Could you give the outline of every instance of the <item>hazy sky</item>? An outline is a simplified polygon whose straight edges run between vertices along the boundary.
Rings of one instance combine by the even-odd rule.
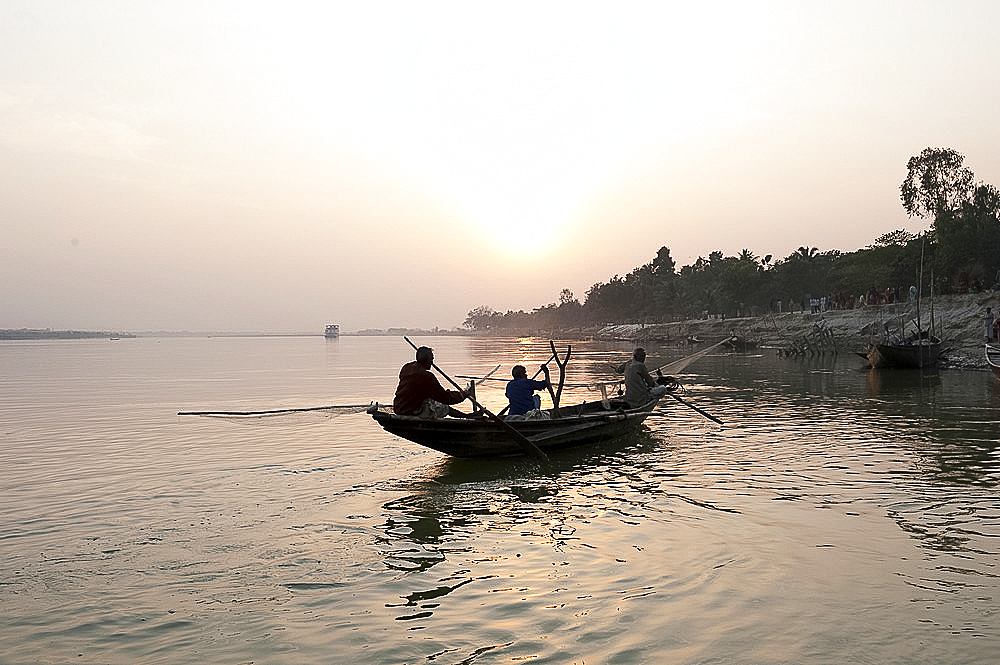
[[[332,321],[344,328],[459,326],[471,308],[530,309],[556,301],[564,287],[583,299],[589,287],[649,261],[666,244],[680,268],[715,250],[785,257],[801,245],[854,251],[893,229],[922,230],[926,223],[905,217],[898,196],[908,158],[929,146],[955,148],[980,180],[1000,186],[1000,2],[985,1],[729,2],[181,2],[0,0],[0,328],[34,327],[143,330],[317,331]]]

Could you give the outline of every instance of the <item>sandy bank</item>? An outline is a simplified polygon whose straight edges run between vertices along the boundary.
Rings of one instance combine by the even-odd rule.
[[[628,324],[605,327],[597,333],[596,337],[628,339],[638,343],[684,343],[690,336],[706,342],[716,342],[735,334],[758,343],[759,347],[779,352],[799,346],[804,339],[819,339],[817,331],[824,328],[831,332],[824,337],[829,341],[825,352],[850,353],[863,350],[869,341],[875,339],[887,320],[903,321],[908,331],[914,329],[918,311],[915,303],[906,302],[846,310],[833,310],[816,314],[798,312],[739,318],[690,320],[654,325]],[[985,335],[984,314],[989,306],[995,315],[1000,309],[1000,292],[942,296],[922,300],[919,313],[922,326],[929,327],[933,318],[935,332],[942,340],[946,349],[947,367],[986,368],[983,350]]]

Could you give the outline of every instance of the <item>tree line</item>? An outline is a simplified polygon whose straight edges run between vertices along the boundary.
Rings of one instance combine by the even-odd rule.
[[[927,148],[907,161],[907,174],[900,187],[900,200],[908,215],[931,220],[930,230],[920,235],[897,229],[877,237],[870,246],[850,252],[803,246],[784,258],[760,257],[747,248],[737,256],[725,256],[717,250],[678,270],[667,246],[662,246],[651,261],[628,272],[590,286],[582,303],[569,289],[562,289],[557,302],[531,310],[499,312],[484,304],[470,311],[463,325],[472,330],[496,332],[585,327],[618,323],[652,323],[710,316],[732,317],[808,308],[810,301],[825,298],[829,307],[855,307],[860,302],[897,298],[914,286],[926,296],[995,287],[1000,266],[1000,192],[992,185],[976,181],[973,172],[964,165],[964,155],[951,148]]]

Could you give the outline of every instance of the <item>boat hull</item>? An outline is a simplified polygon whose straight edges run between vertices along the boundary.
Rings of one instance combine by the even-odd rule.
[[[989,366],[994,375],[998,379],[1000,379],[1000,347],[989,344],[986,344],[985,351],[986,359]]]
[[[454,418],[432,419],[396,415],[386,408],[376,405],[367,411],[383,429],[404,439],[452,456],[462,458],[519,456],[524,454],[524,448],[506,427],[509,425],[543,451],[551,451],[614,439],[637,431],[658,402],[658,398],[636,409],[605,409],[599,401],[560,408],[561,417],[545,420],[506,421],[502,424],[490,419],[470,419]]]
[[[869,364],[874,368],[896,368],[911,369],[924,368],[936,366],[940,358],[941,348],[940,340],[932,337],[915,343],[893,344],[871,344],[866,354]]]

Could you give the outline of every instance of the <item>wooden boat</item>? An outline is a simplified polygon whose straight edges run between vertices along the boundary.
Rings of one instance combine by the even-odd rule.
[[[1000,347],[987,343],[985,346],[985,354],[988,365],[996,378],[1000,379]]]
[[[734,334],[729,338],[723,341],[724,343],[730,350],[738,352],[745,352],[751,350],[756,349],[758,345],[758,341],[749,339],[739,335]]]
[[[934,326],[933,299],[931,299],[931,320],[930,331],[923,328],[921,321],[921,308],[923,277],[923,239],[918,283],[920,285],[916,294],[915,305],[916,309],[915,332],[903,337],[903,319],[901,315],[896,330],[892,330],[891,321],[883,323],[884,335],[881,343],[871,343],[863,356],[867,358],[870,366],[877,369],[886,368],[915,369],[935,367],[940,359],[942,348],[941,340],[933,334]],[[933,287],[933,273],[930,281]]]
[[[910,369],[935,367],[940,359],[942,345],[941,340],[924,330],[897,341],[887,340],[881,343],[871,343],[864,355],[872,368],[893,368]]]
[[[335,324],[331,324],[326,326],[324,333],[324,336],[329,339],[339,337],[339,325]]]
[[[622,397],[607,397],[608,387],[620,385],[621,380],[597,383],[603,399],[567,406],[559,406],[570,350],[561,359],[551,340],[552,358],[560,368],[558,389],[548,388],[554,407],[538,413],[539,418],[503,418],[488,411],[475,400],[474,382],[488,380],[493,371],[483,377],[468,377],[474,380],[466,390],[481,417],[448,417],[435,419],[395,414],[391,406],[374,403],[367,405],[340,405],[255,411],[184,411],[177,414],[234,418],[247,417],[253,418],[308,411],[326,411],[332,413],[367,413],[386,431],[423,446],[460,458],[506,457],[527,454],[543,462],[549,461],[545,452],[615,439],[638,431],[665,394],[720,425],[722,421],[675,394],[679,384],[673,377],[661,375],[663,370],[678,372],[721,345],[722,341],[689,356],[656,369],[657,383],[648,402],[636,408],[630,408]],[[433,367],[458,390],[459,385],[432,362]],[[403,337],[415,349],[419,348],[407,338]]]
[[[627,408],[622,398],[613,398],[606,403],[598,401],[559,407],[557,418],[552,409],[544,411],[551,419],[527,420],[510,420],[500,423],[490,419],[454,418],[429,419],[394,414],[389,406],[376,404],[367,410],[374,420],[387,431],[410,441],[452,456],[461,458],[513,456],[524,454],[524,449],[507,426],[512,427],[544,452],[617,438],[639,429],[662,397],[656,397],[638,408]]]

